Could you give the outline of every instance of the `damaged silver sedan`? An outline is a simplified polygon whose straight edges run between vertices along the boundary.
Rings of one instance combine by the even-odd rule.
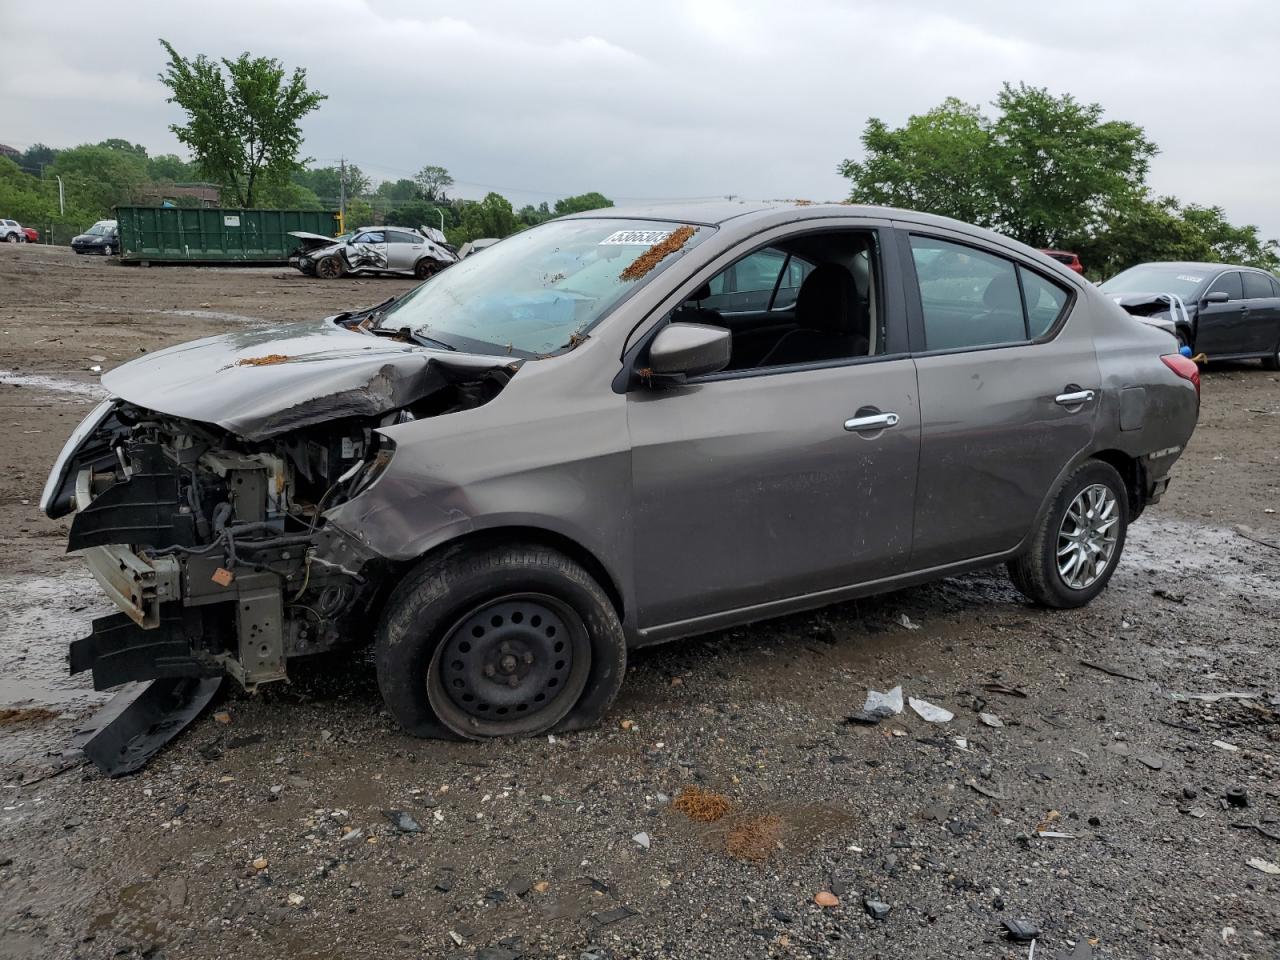
[[[299,241],[299,246],[290,253],[289,264],[304,274],[325,279],[336,279],[349,275],[405,275],[425,279],[459,260],[459,256],[440,230],[424,226],[418,229],[392,226],[365,227],[336,238],[297,230],[288,234]]]
[[[476,739],[577,729],[598,723],[623,682],[627,649],[817,606],[1003,562],[1026,597],[1050,607],[1082,606],[1103,590],[1121,556],[1127,524],[1159,497],[1198,417],[1198,374],[1165,334],[1133,319],[1077,276],[1025,246],[950,220],[879,208],[730,204],[575,215],[528,230],[439,274],[400,299],[312,324],[214,337],[137,359],[102,378],[112,396],[76,429],[49,478],[42,507],[53,518],[73,513],[69,542],[121,610],[71,646],[71,670],[91,670],[96,688],[149,679],[155,692],[142,720],[114,725],[95,759],[114,773],[137,767],[227,675],[247,689],[287,678],[291,660],[349,645],[373,644],[380,690],[391,713],[413,735]]]

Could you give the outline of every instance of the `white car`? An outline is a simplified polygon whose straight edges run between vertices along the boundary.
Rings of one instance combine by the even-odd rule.
[[[22,226],[19,222],[11,219],[0,219],[0,240],[11,243],[15,243],[26,242],[26,235]]]
[[[299,231],[288,234],[300,240],[300,246],[290,254],[290,264],[305,274],[326,279],[333,279],[352,274],[396,274],[409,275],[424,279],[457,261],[459,257],[438,229],[424,227],[417,229],[395,226],[373,226],[360,228],[351,234],[335,238]]]

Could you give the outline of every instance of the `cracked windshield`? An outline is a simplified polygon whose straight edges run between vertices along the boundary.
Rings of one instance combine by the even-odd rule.
[[[381,328],[410,329],[417,338],[463,351],[534,356],[549,354],[571,346],[575,336],[582,336],[622,298],[712,232],[710,227],[693,228],[657,221],[613,219],[582,219],[552,222],[518,234],[455,265],[398,301],[380,320]]]

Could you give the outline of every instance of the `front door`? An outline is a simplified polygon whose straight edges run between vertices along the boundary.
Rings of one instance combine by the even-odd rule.
[[[734,337],[733,357],[727,370],[685,383],[642,387],[627,394],[632,460],[637,618],[642,629],[673,635],[689,622],[715,614],[746,618],[776,602],[807,597],[821,604],[823,592],[902,573],[909,555],[919,433],[915,369],[907,353],[900,275],[895,261],[882,262],[880,230],[806,232],[764,240],[698,289],[703,298],[672,313],[677,322],[695,305],[695,320],[727,327]],[[740,303],[727,294],[768,291],[760,302]],[[777,305],[794,265],[799,287]]]
[[[1071,286],[994,250],[955,239],[913,234],[908,240],[919,294],[912,330],[921,403],[921,453],[911,566],[916,571],[1011,550],[1030,532],[1039,509],[1059,474],[1092,441],[1100,378],[1088,317],[1073,309]]]
[[[1226,302],[1210,302],[1203,299],[1198,308],[1194,350],[1198,353],[1204,353],[1211,357],[1218,356],[1228,356],[1248,352],[1248,304],[1244,299],[1241,275],[1239,271],[1229,271],[1217,276],[1206,292],[1206,296],[1213,294],[1226,294]]]

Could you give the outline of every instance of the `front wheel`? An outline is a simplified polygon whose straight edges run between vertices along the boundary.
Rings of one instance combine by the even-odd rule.
[[[343,265],[337,256],[326,256],[318,261],[315,265],[315,275],[323,279],[337,279],[342,277],[345,272]]]
[[[1122,478],[1112,465],[1091,459],[1078,467],[1063,483],[1025,553],[1008,564],[1011,579],[1021,593],[1035,603],[1054,608],[1074,608],[1086,605],[1105,588],[1121,556],[1129,520],[1128,495]]]
[[[577,729],[598,723],[620,687],[625,672],[626,644],[615,610],[600,586],[581,566],[559,552],[541,546],[527,545],[476,549],[458,548],[424,562],[391,595],[377,632],[375,657],[379,687],[390,713],[409,733],[421,736],[451,735],[468,739],[536,735],[554,729]]]
[[[109,244],[103,247],[103,253],[104,257],[111,257],[114,251],[112,246]]]

